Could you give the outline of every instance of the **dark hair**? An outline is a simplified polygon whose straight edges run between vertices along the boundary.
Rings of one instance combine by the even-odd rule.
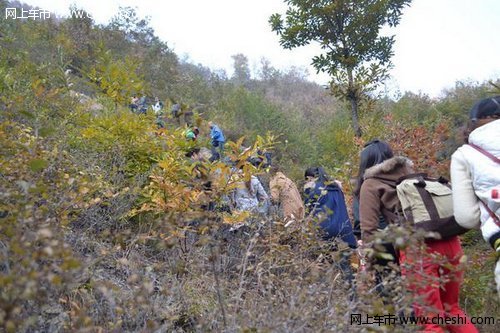
[[[261,167],[262,166],[263,160],[262,158],[253,156],[254,157],[249,157],[247,160],[251,165],[257,168]]]
[[[190,158],[195,154],[199,154],[200,152],[200,148],[196,147],[191,149],[187,152],[186,152],[185,156],[189,158]]]
[[[318,178],[318,181],[323,183],[329,180],[329,178],[328,176],[322,167],[311,167],[307,169],[306,170],[304,176],[306,180],[309,177]]]
[[[495,96],[495,97],[483,99],[474,104],[474,105],[470,111],[469,118],[473,121],[480,119],[489,118],[500,118],[500,96]]]
[[[500,119],[500,96],[495,96],[495,97],[483,99],[475,103],[469,113],[469,120],[467,124],[463,129],[464,142],[468,144],[468,138],[470,133],[475,129],[491,121],[496,119]]]
[[[394,155],[392,150],[387,142],[376,139],[365,144],[364,148],[360,154],[360,161],[359,170],[356,188],[354,194],[359,197],[361,186],[363,182],[363,177],[366,170],[371,167],[375,165],[379,164],[388,159],[392,158]]]
[[[269,165],[269,170],[271,174],[276,174],[277,172],[281,172],[283,171],[282,167],[276,164],[272,164],[274,165]]]

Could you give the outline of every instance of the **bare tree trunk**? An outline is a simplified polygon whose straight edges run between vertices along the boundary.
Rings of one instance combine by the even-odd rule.
[[[352,70],[350,67],[347,71],[348,77],[348,83],[347,98],[351,103],[351,109],[352,123],[356,138],[357,137],[361,137],[362,133],[361,129],[359,125],[358,108],[359,100],[357,96],[356,90],[354,86],[354,82]]]
[[[356,137],[361,137],[362,133],[361,129],[359,125],[358,108],[358,102],[357,98],[350,98],[351,106],[351,111],[353,127]]]

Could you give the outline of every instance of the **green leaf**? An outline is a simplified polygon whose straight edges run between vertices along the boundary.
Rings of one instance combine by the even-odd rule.
[[[25,116],[30,119],[33,119],[34,117],[33,113],[30,112],[25,110],[21,110],[20,112],[19,110],[19,113]]]
[[[39,130],[39,133],[41,137],[47,137],[54,133],[54,129],[50,127],[44,127]]]
[[[48,163],[46,160],[42,159],[34,159],[29,162],[29,166],[32,171],[35,172],[41,171],[47,167]]]

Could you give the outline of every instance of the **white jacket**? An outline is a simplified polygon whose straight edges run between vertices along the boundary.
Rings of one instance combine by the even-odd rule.
[[[459,224],[466,228],[476,228],[480,226],[484,239],[488,242],[492,241],[491,237],[495,235],[496,239],[500,231],[500,227],[495,224],[492,218],[479,200],[483,201],[494,212],[499,216],[500,210],[500,199],[493,197],[493,188],[500,192],[500,165],[496,163],[486,156],[469,145],[463,145],[452,155],[451,164],[451,177],[453,193],[454,213],[456,219]],[[469,142],[474,144],[482,148],[495,156],[500,158],[500,120],[496,120],[479,127],[469,134]]]
[[[237,188],[232,192],[232,200],[234,204],[234,208],[238,210],[256,212],[263,212],[268,202],[269,198],[262,185],[258,178],[252,175],[251,177],[250,186],[252,190],[251,192],[247,189],[244,182],[239,183]]]

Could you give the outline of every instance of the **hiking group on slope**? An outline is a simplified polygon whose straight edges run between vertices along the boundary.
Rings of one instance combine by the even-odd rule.
[[[381,140],[373,140],[367,143],[360,153],[359,171],[352,206],[353,225],[349,216],[341,184],[329,177],[321,167],[312,167],[305,170],[304,177],[305,184],[301,194],[295,183],[276,165],[272,164],[270,155],[254,157],[248,161],[256,167],[267,166],[270,178],[269,183],[263,183],[258,175],[239,183],[226,199],[228,210],[246,211],[263,216],[268,215],[271,206],[277,207],[287,226],[304,222],[316,224],[321,233],[321,240],[332,244],[331,249],[341,254],[338,265],[346,281],[352,290],[351,299],[355,298],[355,276],[350,261],[350,255],[360,249],[371,255],[360,258],[367,263],[366,269],[374,274],[375,288],[379,295],[385,296],[393,292],[385,287],[389,281],[402,275],[408,282],[408,291],[414,295],[413,314],[418,317],[437,318],[456,317],[464,319],[459,325],[440,325],[430,322],[424,325],[425,332],[478,332],[459,305],[459,290],[463,278],[462,251],[459,235],[469,229],[480,227],[484,238],[497,253],[495,277],[500,295],[500,224],[498,216],[500,208],[500,165],[500,96],[479,101],[472,108],[464,145],[453,154],[451,162],[451,190],[446,180],[430,178],[414,169],[413,163],[405,157],[395,155],[389,145]],[[189,155],[193,160],[213,162],[224,159],[224,149],[226,138],[218,124],[209,121],[210,153],[201,157],[200,149]],[[414,240],[405,244],[399,244],[393,239],[383,236],[393,226],[403,226]],[[417,199],[404,196],[405,187],[417,194]],[[197,135],[185,136],[191,140],[196,140]],[[418,220],[423,213],[425,218]],[[234,170],[238,174],[243,170]]]

